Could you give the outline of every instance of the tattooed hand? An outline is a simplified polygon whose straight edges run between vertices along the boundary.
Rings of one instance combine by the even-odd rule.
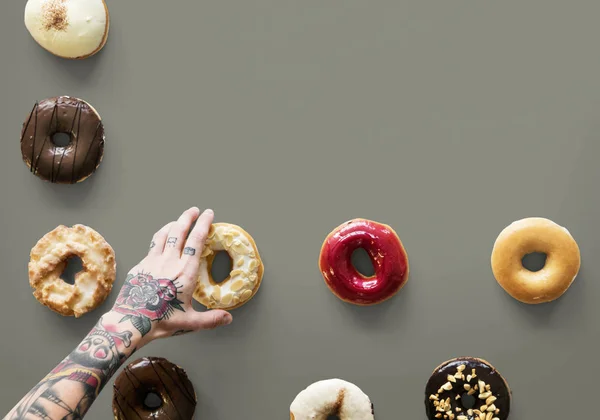
[[[214,216],[212,211],[208,210],[201,215],[197,208],[192,208],[183,213],[177,221],[167,224],[154,235],[148,255],[130,271],[111,311],[103,315],[95,326],[73,351],[25,396],[4,418],[11,420],[34,419],[81,419],[85,414],[106,383],[131,354],[153,339],[170,336],[175,336],[228,324],[233,320],[230,314],[221,310],[197,312],[192,308],[191,301],[198,274],[202,249]]]
[[[114,311],[123,315],[120,322],[129,323],[143,336],[151,339],[182,334],[180,331],[189,332],[212,328],[230,323],[232,318],[229,313],[219,310],[204,312],[196,312],[191,305],[192,295],[195,289],[200,261],[200,255],[213,218],[213,212],[209,210],[200,215],[198,208],[192,208],[182,214],[178,221],[167,224],[154,235],[147,257],[130,271],[113,308]],[[191,226],[195,222],[195,226],[190,233]]]

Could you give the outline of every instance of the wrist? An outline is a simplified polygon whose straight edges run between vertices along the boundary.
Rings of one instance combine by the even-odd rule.
[[[135,351],[139,350],[152,340],[151,333],[143,336],[133,324],[131,318],[127,318],[127,316],[117,311],[113,308],[104,314],[100,321],[106,330],[114,337],[117,344],[117,347],[122,354],[128,357]]]

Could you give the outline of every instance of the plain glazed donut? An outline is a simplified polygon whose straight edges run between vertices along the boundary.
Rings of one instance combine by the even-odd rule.
[[[511,391],[506,381],[493,366],[483,359],[468,357],[462,357],[448,360],[436,368],[427,383],[425,391],[425,401],[427,417],[430,420],[444,419],[449,420],[506,420],[510,414],[511,396]]]
[[[27,0],[24,19],[26,27],[36,42],[42,47],[56,56],[69,59],[83,59],[94,55],[104,47],[108,36],[110,22],[108,8],[104,0]]]
[[[252,237],[244,230],[238,226],[226,223],[214,223],[210,229],[201,257],[199,276],[194,296],[197,301],[209,309],[218,309],[231,310],[240,307],[252,298],[256,293],[261,285],[264,269],[257,247]],[[218,251],[226,251],[231,259],[233,268],[228,277],[218,285],[211,276],[212,263]]]
[[[193,386],[186,373],[183,369],[163,358],[157,357],[143,357],[129,364],[117,378],[113,388],[113,412],[115,420],[130,420],[134,419],[141,420],[151,419],[162,420],[176,419],[183,420],[192,420],[197,402],[196,394]],[[159,407],[149,407],[144,403],[148,394],[156,394],[161,400]]]
[[[336,416],[341,420],[374,420],[374,408],[368,396],[357,386],[349,382],[339,379],[331,379],[315,382],[298,394],[291,404],[290,409],[290,420],[326,420],[331,416]]]
[[[79,317],[94,309],[104,301],[111,291],[116,276],[116,264],[114,251],[101,235],[89,227],[82,225],[75,225],[69,228],[61,225],[42,237],[31,250],[28,268],[30,285],[34,290],[33,294],[38,301],[50,309],[64,316],[72,316]],[[82,260],[83,270],[75,275],[75,281],[73,285],[64,282],[60,277],[71,256],[77,256]]]
[[[33,174],[44,180],[55,183],[70,184],[83,181],[93,174],[102,161],[105,141],[104,128],[100,117],[96,110],[85,101],[71,97],[63,96],[43,100],[35,104],[23,125],[21,136],[21,150],[23,160]],[[53,141],[53,136],[58,133],[67,134],[71,140],[65,147],[57,146]]]
[[[344,301],[359,305],[372,305],[383,302],[397,293],[407,283],[409,272],[408,256],[398,236],[390,226],[364,219],[354,219],[339,226],[328,235],[322,245],[319,262],[319,266],[326,284],[334,294]],[[352,252],[360,248],[365,249],[371,259],[376,274],[370,277],[365,277],[355,269],[351,262]]]
[[[504,229],[497,238],[494,245],[491,258],[491,264],[494,276],[502,288],[514,298],[524,303],[537,304],[553,301],[563,295],[573,282],[579,271],[581,261],[579,247],[567,229],[562,227],[550,220],[542,218],[527,218],[515,222]],[[534,252],[546,253],[547,257],[545,265],[540,271],[532,272],[523,267],[522,260],[524,256]]]

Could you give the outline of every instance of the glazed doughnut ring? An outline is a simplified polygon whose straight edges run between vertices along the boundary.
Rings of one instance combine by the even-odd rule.
[[[32,249],[28,266],[30,286],[34,289],[33,294],[38,301],[52,310],[64,316],[72,316],[79,317],[94,309],[104,301],[110,292],[116,275],[116,264],[114,251],[101,235],[89,227],[82,225],[75,225],[71,228],[61,225],[42,237]],[[73,256],[77,256],[81,259],[84,270],[76,274],[74,285],[64,282],[60,277],[67,264],[68,259]]]
[[[196,394],[193,386],[186,373],[183,369],[163,358],[157,357],[143,357],[129,364],[117,378],[114,383],[113,404],[113,412],[115,420],[175,419],[186,420],[192,419],[197,402]],[[148,406],[145,401],[148,394],[154,394],[160,399],[160,403],[155,407]]]
[[[407,283],[409,272],[408,256],[398,236],[390,226],[364,219],[354,219],[339,226],[326,237],[321,249],[319,264],[320,270],[327,285],[334,294],[344,301],[359,305],[372,305],[383,302],[397,293]],[[365,249],[371,259],[375,272],[374,276],[365,277],[355,269],[351,262],[352,252],[360,248]]]
[[[506,420],[510,414],[511,396],[511,391],[506,381],[493,366],[483,359],[468,357],[462,357],[448,360],[436,368],[427,383],[425,391],[425,400],[427,419],[432,420],[444,419],[449,420]]]
[[[291,404],[290,409],[290,420],[326,420],[331,416],[336,416],[341,420],[374,420],[374,412],[373,405],[367,395],[357,386],[349,382],[339,379],[330,379],[316,382],[311,385],[299,393]]]
[[[578,245],[567,229],[547,219],[541,218],[527,218],[515,222],[504,229],[497,238],[492,252],[491,263],[494,276],[502,288],[514,298],[524,303],[537,304],[553,301],[563,295],[570,286],[579,272],[580,264],[580,253]],[[545,266],[539,271],[533,272],[526,269],[522,264],[522,258],[526,255],[535,252],[541,252],[547,255]]]
[[[219,309],[230,310],[240,307],[252,298],[256,293],[261,285],[264,269],[257,247],[252,237],[244,230],[238,226],[226,223],[214,223],[211,227],[201,257],[200,272],[196,289],[194,293],[194,298],[209,309]],[[218,251],[226,251],[231,259],[233,268],[228,277],[218,285],[211,276],[212,263]]]
[[[21,150],[23,160],[33,174],[44,180],[62,184],[71,184],[82,181],[93,174],[102,161],[105,141],[104,128],[100,116],[92,106],[80,99],[64,96],[46,99],[35,104],[23,125],[21,136]],[[55,134],[66,134],[69,138],[69,143],[61,146],[54,143]]]

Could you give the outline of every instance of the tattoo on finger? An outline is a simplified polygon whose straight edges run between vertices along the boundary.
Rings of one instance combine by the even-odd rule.
[[[156,245],[154,241],[151,241],[150,246],[149,248],[151,249],[155,247],[155,245]]]
[[[185,247],[183,252],[185,255],[189,255],[191,256],[195,255],[196,251],[195,248],[191,247]]]
[[[167,246],[174,247],[175,247],[176,244],[178,239],[177,237],[169,237],[167,240]]]

